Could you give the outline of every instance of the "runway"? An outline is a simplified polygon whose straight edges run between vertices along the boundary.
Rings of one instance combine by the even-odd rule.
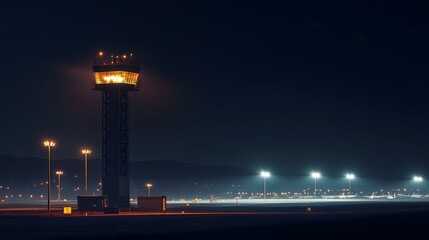
[[[75,215],[64,217],[60,215],[20,216],[0,216],[0,230],[2,239],[109,239],[136,239],[145,238],[168,239],[182,237],[186,239],[222,239],[226,236],[230,237],[251,239],[263,236],[275,236],[283,234],[290,237],[301,238],[314,238],[323,239],[329,235],[329,239],[341,239],[346,234],[378,236],[409,236],[424,232],[428,223],[429,202],[423,201],[418,202],[400,201],[391,202],[387,201],[367,202],[313,203],[311,213],[305,208],[308,203],[296,204],[273,203],[233,205],[229,203],[220,204],[195,203],[188,206],[181,204],[170,204],[170,211],[166,213],[150,213],[124,212],[118,215],[108,215],[100,213]]]

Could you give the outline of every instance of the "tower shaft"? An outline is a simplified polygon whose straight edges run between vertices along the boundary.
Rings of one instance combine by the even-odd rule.
[[[111,88],[102,90],[102,187],[103,195],[108,196],[108,205],[114,207],[129,207],[130,189],[130,129],[129,106],[129,92],[120,88]]]
[[[102,194],[107,197],[107,203],[109,207],[129,208],[130,203],[130,110],[130,91],[138,91],[139,80],[139,76],[141,68],[139,64],[133,60],[132,54],[119,56],[112,55],[104,57],[104,54],[100,51],[99,58],[95,60],[92,68],[93,72],[93,81],[94,85],[93,89],[102,92]]]

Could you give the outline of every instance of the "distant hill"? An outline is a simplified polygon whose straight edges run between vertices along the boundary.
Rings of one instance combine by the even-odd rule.
[[[0,183],[22,183],[35,181],[39,181],[42,179],[46,179],[48,163],[47,159],[32,157],[18,157],[7,155],[0,155]],[[52,158],[51,165],[51,173],[54,178],[55,176],[55,171],[60,170],[64,171],[68,175],[84,175],[84,159],[60,159]],[[93,178],[101,178],[101,161],[98,159],[89,159],[89,167],[90,173]]]
[[[197,164],[178,162],[170,160],[154,160],[152,161],[131,161],[131,187],[132,194],[142,194],[146,192],[146,183],[150,182],[154,184],[153,193],[176,195],[182,195],[182,193],[197,195],[203,192],[206,195],[218,189],[235,184],[240,185],[240,181],[255,174],[247,169],[229,166],[213,166]],[[29,186],[38,185],[47,180],[47,159],[32,157],[18,157],[7,155],[0,155],[0,185],[10,186],[16,189],[29,189]],[[51,177],[54,182],[56,179],[55,170],[61,170],[65,172],[62,178],[62,186],[70,191],[78,187],[83,190],[84,159],[57,159],[53,158],[51,164]],[[89,188],[93,192],[101,188],[98,184],[101,180],[101,159],[89,159]]]
[[[213,166],[180,162],[169,160],[155,160],[151,161],[131,161],[131,175],[133,179],[140,180],[188,180],[213,181],[220,178],[225,179],[231,179],[253,174],[250,170],[229,166]],[[0,155],[0,182],[30,181],[43,178],[47,173],[47,159],[32,157],[18,157],[7,155]],[[82,175],[84,170],[84,159],[57,159],[53,158],[51,162],[51,174],[54,174],[56,170],[62,170],[68,175]],[[89,170],[92,178],[101,179],[101,159],[89,159]]]
[[[179,162],[168,160],[154,160],[156,161],[151,161],[131,162],[131,176],[135,179],[157,179],[180,180],[188,180],[211,181],[222,179],[229,179],[240,178],[244,176],[253,174],[251,171],[241,168],[229,166],[213,166],[196,164]]]

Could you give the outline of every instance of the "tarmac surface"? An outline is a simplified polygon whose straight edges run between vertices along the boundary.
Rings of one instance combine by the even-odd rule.
[[[429,236],[429,201],[381,201],[330,201],[291,203],[213,203],[193,203],[188,206],[182,203],[169,204],[169,213],[151,213],[123,212],[117,215],[94,213],[79,213],[69,216],[64,215],[58,210],[49,215],[41,210],[24,210],[33,208],[38,206],[13,205],[0,207],[0,239],[179,239],[259,239],[263,238],[290,239],[366,239],[399,237],[408,239]],[[307,207],[312,207],[311,211],[307,211]],[[22,209],[15,215],[16,209]],[[9,207],[15,209],[10,212]]]

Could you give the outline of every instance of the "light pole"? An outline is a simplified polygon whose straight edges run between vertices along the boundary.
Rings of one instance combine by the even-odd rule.
[[[61,197],[61,175],[65,172],[61,171],[56,171],[56,173],[58,176],[58,202],[60,201]]]
[[[422,182],[423,180],[424,179],[420,176],[414,176],[413,180],[415,183],[416,193],[418,190],[418,183]]]
[[[150,192],[152,185],[153,184],[147,183],[149,184],[146,184],[147,189],[148,187],[148,196],[152,195],[150,193]]]
[[[348,191],[350,195],[351,189],[351,182],[354,178],[355,180],[355,175],[350,173],[348,174],[346,174],[346,178],[348,179]]]
[[[51,156],[50,151],[51,153],[51,147],[54,147],[56,143],[53,141],[44,141],[44,146],[47,147],[48,151],[48,213],[50,213],[50,180],[50,160]]]
[[[83,155],[84,153],[85,167],[85,195],[88,195],[88,156],[91,152],[91,150],[85,149],[83,149],[82,152]]]
[[[270,173],[267,171],[262,171],[260,175],[263,177],[264,189],[264,200],[266,200],[266,179],[270,177]]]
[[[318,172],[312,172],[311,177],[314,178],[314,193],[315,197],[317,193],[317,179],[321,177],[321,174]]]

